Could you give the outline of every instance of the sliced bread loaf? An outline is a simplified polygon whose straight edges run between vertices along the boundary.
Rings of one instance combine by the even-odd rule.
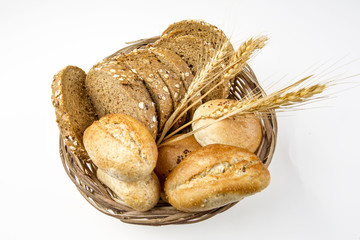
[[[202,39],[207,43],[209,43],[215,49],[220,49],[224,43],[227,57],[224,60],[224,68],[228,65],[230,57],[234,54],[234,49],[230,41],[226,36],[224,32],[215,26],[205,22],[201,20],[184,20],[171,24],[162,34],[162,38],[168,35],[173,38],[186,35],[190,35],[198,37]],[[234,79],[230,79],[213,91],[218,92],[223,91],[223,98],[227,97],[230,91],[230,87]],[[213,85],[209,86],[211,87],[217,83],[217,80]],[[208,98],[205,98],[207,102]]]
[[[75,66],[67,66],[55,75],[52,84],[52,103],[55,108],[56,118],[60,132],[65,141],[65,143],[68,147],[76,156],[82,160],[88,160],[89,158],[83,146],[83,134],[86,128],[92,124],[97,118],[92,104],[85,88],[85,81],[86,75],[83,70]]]
[[[158,121],[158,133],[162,133],[161,132],[165,123],[172,113],[174,109],[173,104],[173,100],[171,96],[170,91],[167,86],[158,73],[151,62],[154,62],[153,55],[149,51],[145,50],[137,50],[131,52],[128,54],[117,58],[118,61],[123,62],[129,66],[132,71],[136,74],[143,80],[148,91],[155,105],[157,111]]]
[[[113,59],[107,59],[95,65],[89,72],[86,78],[85,84],[92,102],[94,105],[95,110],[99,117],[115,113],[122,113],[130,116],[138,120],[146,126],[153,137],[155,139],[157,135],[157,130],[158,124],[155,106],[142,80],[128,68],[125,64]]]

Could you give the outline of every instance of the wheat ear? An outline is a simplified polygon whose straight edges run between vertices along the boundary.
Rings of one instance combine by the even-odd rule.
[[[184,109],[196,95],[208,85],[220,76],[222,76],[221,80],[213,87],[200,98],[196,100],[199,101],[211,92],[217,86],[228,80],[233,78],[241,71],[248,61],[253,55],[255,51],[264,47],[268,38],[264,36],[260,36],[255,39],[251,38],[240,45],[240,46],[233,56],[231,57],[230,62],[224,70],[220,68],[224,61],[224,59],[228,57],[226,49],[230,43],[229,41],[225,42],[208,62],[195,77],[184,97],[177,108],[167,121],[165,124],[162,134],[158,140],[158,145],[163,140],[166,134],[178,119],[187,112],[191,108]],[[174,135],[175,133],[170,134]]]
[[[230,102],[221,106],[221,108],[217,109],[208,115],[202,117],[197,119],[192,120],[191,122],[195,122],[201,119],[208,118],[212,118],[216,120],[212,122],[172,140],[166,143],[167,144],[178,141],[189,136],[194,134],[199,131],[215,123],[230,117],[234,115],[239,115],[258,112],[265,112],[270,110],[279,109],[283,107],[292,106],[311,100],[316,95],[320,94],[327,88],[327,84],[317,84],[307,87],[303,87],[297,90],[291,90],[293,89],[312,77],[313,76],[308,76],[287,87],[286,87],[267,96],[263,97],[256,95],[248,99],[242,101]]]

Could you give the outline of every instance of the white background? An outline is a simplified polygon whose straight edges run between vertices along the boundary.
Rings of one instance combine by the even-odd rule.
[[[260,82],[265,87],[282,79],[273,89],[296,80],[298,75],[310,67],[309,73],[328,73],[323,81],[340,73],[343,77],[360,73],[360,13],[360,4],[358,0],[328,1],[227,1],[223,0],[189,1],[73,1],[7,1],[1,0],[0,5],[0,58],[1,150],[0,239],[109,239],[262,239],[360,239],[360,177],[359,76],[344,80],[327,93],[330,98],[304,107],[305,111],[295,111],[278,114],[279,131],[276,151],[270,169],[272,181],[269,187],[262,192],[246,199],[227,211],[201,223],[178,226],[148,227],[126,224],[100,213],[86,202],[69,179],[63,169],[58,152],[58,131],[50,98],[52,76],[66,65],[76,65],[87,71],[99,60],[125,46],[125,42],[158,35],[171,23],[185,19],[202,19],[221,28],[230,36],[235,47],[244,40],[254,35],[264,33],[272,40],[250,63]]]

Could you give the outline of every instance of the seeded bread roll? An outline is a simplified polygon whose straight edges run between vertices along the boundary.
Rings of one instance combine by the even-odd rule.
[[[158,159],[157,164],[154,170],[162,184],[164,183],[166,178],[175,167],[191,152],[201,147],[201,146],[195,139],[193,135],[181,140],[171,143],[167,144],[165,143],[171,141],[175,138],[181,136],[181,134],[172,137],[163,143],[164,145],[158,149]]]
[[[247,149],[252,152],[256,151],[260,144],[262,139],[262,128],[259,119],[253,114],[248,114],[246,115],[236,115],[213,124],[195,133],[194,136],[200,145],[204,146],[217,143],[235,146]],[[216,109],[220,108],[228,102],[235,102],[235,100],[225,99],[216,99],[202,104],[195,112],[193,118],[197,119],[203,116],[206,116],[212,113],[216,114]],[[200,128],[215,121],[213,118],[205,118],[193,123],[192,124],[193,131]]]
[[[88,92],[97,114],[100,117],[110,114],[121,113],[128,115],[138,120],[146,126],[155,140],[157,133],[158,122],[154,103],[151,98],[142,80],[135,74],[123,63],[118,62],[114,59],[108,59],[97,64],[91,69],[87,75],[85,83]]]
[[[259,192],[268,186],[270,182],[270,176],[269,172],[265,166],[256,155],[246,150],[232,146],[217,144],[213,144],[198,149],[189,154],[170,174],[165,181],[165,193],[170,204],[179,210],[186,212],[195,212],[208,210],[220,207],[230,203],[238,201],[245,197]]]
[[[150,174],[155,167],[158,155],[157,147],[155,142],[147,128],[142,123],[130,116],[123,114],[111,114],[103,117],[96,121],[89,127],[85,130],[84,137],[84,145],[91,159],[97,167],[105,171],[106,173],[123,181],[136,181],[142,179]]]
[[[84,148],[82,138],[83,140],[83,133],[87,127],[91,125],[97,118],[95,111],[88,95],[85,89],[85,81],[86,75],[83,70],[75,66],[67,66],[55,75],[52,84],[52,103],[55,109],[56,118],[61,134],[65,141],[65,143],[74,154],[79,158],[83,160],[88,160],[88,156]]]
[[[173,100],[170,94],[168,87],[162,79],[152,62],[156,61],[155,57],[149,52],[145,50],[137,50],[123,56],[117,57],[117,61],[122,61],[126,63],[134,73],[135,73],[143,80],[148,91],[152,99],[155,104],[156,109],[158,118],[158,131],[159,135],[162,132],[163,126],[174,110]]]
[[[118,198],[114,200],[126,205],[138,211],[148,211],[156,205],[159,200],[160,191],[160,187],[159,182],[155,173],[152,173],[148,176],[141,180],[133,182],[128,182],[122,181],[109,175],[104,171],[98,168],[97,173],[98,179],[102,182],[116,194]]]

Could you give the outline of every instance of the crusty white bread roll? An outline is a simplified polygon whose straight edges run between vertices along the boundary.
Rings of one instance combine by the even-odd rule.
[[[203,211],[223,206],[229,203],[238,201],[245,197],[261,191],[269,185],[270,181],[270,175],[268,170],[255,154],[247,150],[232,146],[219,144],[213,144],[198,149],[189,154],[169,175],[166,180],[164,188],[166,196],[170,204],[179,210],[186,212],[192,212]]]
[[[165,144],[158,149],[158,158],[156,166],[154,170],[158,177],[161,183],[164,183],[165,179],[174,168],[191,152],[201,147],[201,146],[195,139],[193,135],[190,136],[178,141],[172,143],[166,144],[167,143],[182,135],[181,133],[170,138],[162,144]]]
[[[136,181],[148,176],[153,170],[156,164],[158,153],[156,144],[149,131],[142,123],[130,116],[123,114],[111,114],[103,117],[96,121],[89,127],[85,130],[83,139],[85,147],[91,159],[97,167],[103,169],[106,173],[123,181]]]
[[[246,149],[252,152],[256,151],[260,144],[262,139],[262,128],[259,119],[253,114],[249,114],[245,115],[236,115],[213,124],[195,133],[194,135],[199,144],[203,146],[211,144],[222,144],[235,146]],[[194,114],[193,119],[196,119],[214,112],[214,111],[228,102],[235,101],[230,99],[216,99],[205,103],[198,107]],[[215,121],[215,119],[209,118],[205,118],[192,123],[193,131],[199,128]]]
[[[118,198],[116,200],[138,211],[145,211],[149,210],[155,206],[159,200],[160,192],[160,185],[157,177],[155,173],[152,173],[143,179],[138,181],[132,182],[128,182],[122,181],[109,175],[104,171],[98,168],[97,173],[98,179],[102,182],[116,194]]]

